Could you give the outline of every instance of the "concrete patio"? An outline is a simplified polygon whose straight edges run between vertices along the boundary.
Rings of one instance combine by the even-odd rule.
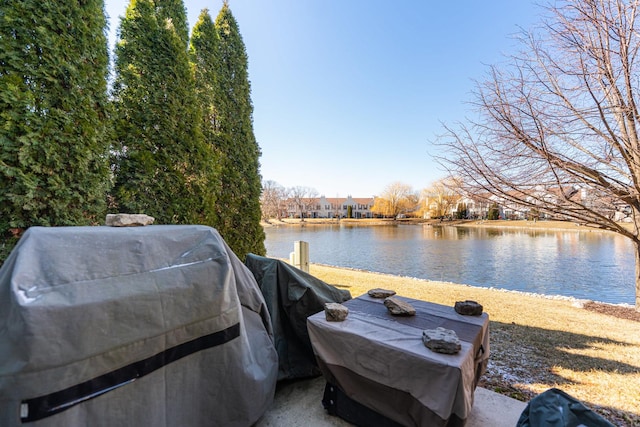
[[[324,377],[279,384],[276,392],[275,399],[271,407],[263,417],[256,423],[254,427],[291,427],[295,426],[316,427],[344,427],[351,426],[351,424],[337,417],[328,415],[321,403],[325,384]],[[474,405],[470,416],[467,421],[466,427],[514,427],[527,404],[482,388],[477,388],[475,392]]]

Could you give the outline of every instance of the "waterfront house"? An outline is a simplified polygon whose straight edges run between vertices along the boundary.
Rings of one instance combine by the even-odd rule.
[[[345,198],[328,198],[323,196],[312,198],[302,198],[298,199],[290,198],[284,203],[285,209],[284,216],[291,218],[354,218],[358,219],[363,218],[374,218],[371,209],[374,204],[375,197],[365,198],[354,198],[350,195]]]

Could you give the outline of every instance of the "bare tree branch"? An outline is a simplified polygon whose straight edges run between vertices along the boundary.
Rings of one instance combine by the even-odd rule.
[[[640,248],[640,156],[638,95],[640,74],[640,65],[637,60],[640,47],[640,35],[637,30],[639,0],[564,0],[547,7],[548,17],[539,28],[521,34],[522,51],[508,58],[507,66],[490,68],[486,80],[476,86],[474,105],[478,110],[479,118],[454,126],[445,126],[445,135],[439,139],[447,151],[439,160],[453,176],[461,178],[469,194],[489,194],[527,209],[535,209],[578,222],[616,232],[629,238]],[[616,221],[613,211],[625,206],[629,209],[634,228],[630,229]],[[636,305],[640,310],[640,267],[636,266]]]

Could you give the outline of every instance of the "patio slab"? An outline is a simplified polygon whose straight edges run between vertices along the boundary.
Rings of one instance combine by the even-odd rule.
[[[308,380],[302,380],[278,384],[274,401],[271,407],[263,417],[256,423],[254,427],[292,427],[296,426],[315,427],[347,427],[352,425],[336,416],[329,415],[323,407],[321,402],[324,390],[325,382],[324,378],[320,377]],[[478,387],[475,392],[474,405],[465,427],[514,427],[527,403]]]

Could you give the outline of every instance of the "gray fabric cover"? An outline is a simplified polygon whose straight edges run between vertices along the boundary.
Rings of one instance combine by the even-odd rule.
[[[262,296],[253,276],[227,246],[216,230],[203,226],[150,226],[130,228],[90,227],[29,228],[0,270],[0,426],[17,426],[30,409],[23,401],[58,392],[142,361],[186,347],[227,330],[240,331],[232,339],[189,354],[139,378],[48,417],[25,424],[31,426],[248,426],[262,416],[273,400],[277,375],[277,359],[269,316]]]
[[[301,378],[320,375],[307,330],[307,320],[309,316],[324,310],[324,303],[335,302],[340,303],[352,298],[349,291],[336,288],[313,276],[280,260],[249,254],[245,263],[255,277],[265,299],[271,318],[274,329],[275,343],[279,358],[279,367],[278,380]]]
[[[381,299],[374,299],[365,294],[343,304],[349,308],[348,318],[342,322],[329,322],[322,312],[308,318],[308,328],[313,348],[327,381],[337,386],[351,399],[402,425],[435,426],[464,425],[473,405],[474,392],[478,379],[486,368],[489,356],[489,320],[486,312],[480,316],[461,316],[451,307],[400,297],[415,307],[417,315],[408,317],[391,315]],[[462,346],[460,353],[452,355],[435,353],[422,343],[422,330],[442,327],[456,331]]]
[[[517,427],[576,427],[580,426],[599,427],[611,427],[615,426],[588,408],[575,398],[559,389],[552,388],[540,394],[530,401],[518,420]]]

